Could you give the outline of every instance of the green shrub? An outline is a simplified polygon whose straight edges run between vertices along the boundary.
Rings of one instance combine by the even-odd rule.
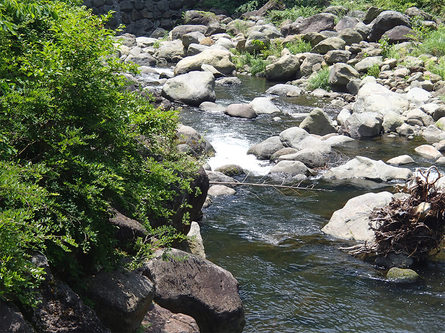
[[[376,78],[378,78],[378,77],[380,73],[380,68],[378,64],[375,64],[368,68],[366,76],[372,76]]]
[[[445,56],[442,56],[438,61],[437,63],[433,62],[427,62],[427,66],[426,66],[429,71],[433,73],[441,76],[444,81],[445,79]]]
[[[97,17],[83,7],[73,5],[79,1],[5,0],[0,7],[0,161],[0,296],[12,294],[26,301],[27,287],[36,286],[42,273],[31,264],[29,257],[32,252],[41,252],[47,256],[55,272],[73,280],[79,275],[109,265],[116,253],[113,240],[114,230],[108,222],[110,206],[140,221],[154,234],[149,222],[158,219],[167,219],[173,214],[168,205],[178,189],[189,190],[189,176],[196,166],[175,150],[176,113],[155,108],[140,92],[127,90],[127,80],[119,73],[136,70],[133,66],[121,63],[115,56],[113,32],[103,28],[110,16]]]
[[[267,15],[268,19],[273,23],[279,26],[283,21],[288,20],[294,21],[300,17],[308,17],[317,14],[322,10],[318,7],[308,7],[304,6],[302,7],[295,7],[287,9],[281,10],[274,10],[270,11]]]
[[[423,43],[419,45],[419,53],[428,53],[439,57],[445,55],[445,26],[441,25],[438,30],[427,33],[424,38],[421,42]]]
[[[328,82],[329,74],[330,70],[327,66],[316,73],[310,76],[307,87],[310,90],[314,90],[319,88],[327,90],[330,90],[330,86]]]
[[[295,40],[295,41],[287,43],[286,42],[286,47],[293,55],[306,52],[310,52],[312,48],[311,44],[307,42],[300,40]]]

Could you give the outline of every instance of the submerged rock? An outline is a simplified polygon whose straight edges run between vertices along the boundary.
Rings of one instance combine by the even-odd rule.
[[[396,283],[413,283],[417,281],[420,277],[419,276],[414,270],[410,269],[405,269],[396,267],[392,267],[394,268],[389,269],[386,276],[389,281]]]

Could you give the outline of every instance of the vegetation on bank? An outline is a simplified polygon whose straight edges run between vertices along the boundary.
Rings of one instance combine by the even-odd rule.
[[[168,207],[177,189],[190,190],[190,175],[197,167],[177,151],[175,141],[177,114],[154,107],[140,92],[127,89],[127,81],[120,73],[136,70],[133,66],[121,63],[115,55],[114,32],[103,28],[110,16],[96,17],[76,0],[3,0],[0,5],[0,242],[0,297],[17,299],[25,303],[31,303],[30,293],[43,277],[43,271],[31,263],[31,254],[42,253],[48,257],[53,271],[72,282],[82,275],[110,265],[118,256],[114,239],[114,230],[108,221],[111,207],[141,222],[159,240],[167,242],[176,236],[168,226],[158,230],[151,229],[150,222],[157,219],[168,219],[173,213]],[[150,243],[139,242],[133,253],[150,252]]]

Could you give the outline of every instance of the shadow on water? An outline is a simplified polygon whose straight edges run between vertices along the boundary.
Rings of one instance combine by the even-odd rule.
[[[333,192],[297,191],[279,191],[273,188],[238,186],[236,196],[216,198],[213,204],[205,210],[202,225],[202,233],[208,258],[233,273],[240,283],[240,293],[245,307],[247,323],[244,332],[280,332],[444,332],[445,318],[445,256],[418,269],[423,281],[413,285],[394,285],[384,281],[382,273],[370,265],[345,254],[338,249],[343,243],[327,237],[320,230],[328,221],[333,212],[341,207],[351,198],[369,191],[352,185],[331,185],[318,180],[313,180],[317,188],[335,189]],[[195,128],[211,142],[236,138],[247,146],[257,143],[290,127],[298,125],[298,121],[291,116],[281,115],[282,121],[273,122],[270,115],[261,116],[254,120],[246,120],[231,118],[223,114],[204,113],[195,108],[189,108],[180,113],[182,122]],[[342,152],[348,159],[358,155],[385,160],[403,154],[410,154],[416,161],[416,165],[429,166],[429,162],[415,155],[414,148],[422,142],[395,138],[382,137],[377,139],[360,141],[346,146]],[[249,101],[259,96],[271,85],[262,79],[242,78],[243,86],[217,88],[217,102],[224,104]],[[289,113],[307,113],[314,101],[281,99],[277,103]],[[264,177],[250,177],[249,182],[264,182]],[[373,191],[388,190],[382,187]]]

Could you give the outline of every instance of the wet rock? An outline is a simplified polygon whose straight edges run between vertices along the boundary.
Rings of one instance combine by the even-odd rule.
[[[385,32],[397,26],[403,25],[409,27],[410,25],[409,17],[405,15],[395,11],[385,11],[380,13],[375,20],[372,25],[371,31],[368,37],[369,41],[375,42],[379,40]]]
[[[314,108],[304,120],[300,123],[299,127],[304,129],[309,133],[313,134],[324,135],[330,133],[336,133],[336,129],[333,125],[331,120],[327,114],[323,110],[319,108]]]
[[[98,315],[105,324],[115,332],[132,332],[137,330],[149,308],[154,296],[154,288],[153,284],[147,277],[131,272],[113,271],[115,272],[102,272],[98,274],[89,281],[87,294],[93,301]]]
[[[326,165],[330,159],[331,150],[330,146],[323,146],[319,147],[313,148],[308,147],[301,150],[295,153],[280,156],[277,161],[297,161],[301,162],[309,168],[318,168],[326,166]]]
[[[402,155],[389,159],[387,162],[388,164],[396,166],[410,164],[414,163],[414,160],[408,155]]]
[[[393,267],[388,271],[386,276],[387,278],[390,282],[399,283],[413,283],[417,281],[420,277],[414,270],[410,269],[406,269],[395,267]]]
[[[387,268],[396,267],[403,268],[407,268],[413,265],[414,261],[412,258],[404,254],[400,254],[390,253],[385,256],[377,256],[375,259],[375,264],[378,266]]]
[[[0,332],[17,333],[33,333],[35,332],[31,325],[27,322],[25,320],[21,312],[17,308],[14,304],[10,303],[0,300]]]
[[[266,114],[279,113],[281,112],[279,108],[273,103],[269,97],[257,97],[249,103],[252,107],[254,111],[257,115],[262,114]]]
[[[346,43],[342,38],[336,37],[329,37],[320,42],[316,45],[313,48],[311,52],[322,54],[326,54],[328,51],[335,50],[343,50],[345,47]]]
[[[302,89],[294,85],[288,84],[277,84],[267,89],[266,93],[269,94],[283,96],[291,97],[300,96],[302,92]]]
[[[226,164],[215,169],[215,171],[220,172],[221,172],[226,175],[231,177],[244,174],[244,169],[238,165],[234,164]]]
[[[277,151],[271,155],[270,160],[275,161],[276,161],[282,156],[286,155],[293,154],[299,151],[297,149],[289,147],[285,147]]]
[[[332,66],[330,70],[329,75],[328,81],[331,86],[335,89],[340,90],[345,90],[348,83],[354,79],[359,77],[359,73],[355,69],[349,65],[342,63],[337,63]]]
[[[210,156],[214,155],[215,151],[209,142],[200,134],[196,130],[189,126],[181,125],[178,126],[177,133],[178,144],[181,145],[180,150],[184,152],[188,153],[196,157],[206,156]]]
[[[198,326],[195,320],[190,316],[180,313],[174,313],[168,310],[163,308],[156,304],[152,304],[142,323],[142,327],[146,327],[140,333],[199,333],[200,331]]]
[[[275,62],[266,66],[265,73],[267,79],[273,81],[284,81],[294,79],[299,71],[300,65],[298,60],[295,56],[291,55],[285,55]]]
[[[205,101],[215,101],[215,94],[214,87],[215,81],[214,77],[211,73],[194,71],[167,80],[162,89],[162,94],[169,99],[176,101],[182,102],[186,104],[198,106],[200,104]]]
[[[275,153],[284,147],[281,141],[279,136],[273,136],[261,142],[250,147],[247,153],[255,155],[258,159],[263,160],[268,160]]]
[[[226,114],[233,117],[245,118],[249,119],[257,117],[257,115],[254,110],[252,106],[249,104],[230,104],[225,111],[225,115]]]
[[[229,187],[225,185],[216,184],[211,186],[210,187],[208,191],[208,196],[212,198],[220,196],[228,196],[233,195],[237,192],[234,189]]]
[[[245,323],[243,307],[238,292],[238,284],[231,273],[202,258],[172,248],[169,252],[165,250],[156,252],[155,257],[147,262],[143,268],[144,274],[154,281],[156,289],[155,300],[161,306],[173,312],[183,313],[192,316],[197,322],[201,332],[228,333],[241,333]]]
[[[217,113],[225,113],[223,112],[227,109],[226,108],[224,105],[213,103],[215,102],[204,102],[199,105],[199,109],[206,112]]]
[[[373,243],[375,239],[374,231],[370,227],[370,216],[374,209],[383,207],[387,205],[391,202],[393,195],[388,192],[382,192],[378,193],[368,193],[349,199],[343,208],[334,212],[327,225],[322,228],[322,231],[327,234],[340,239],[349,240],[353,240],[362,242]]]
[[[231,182],[236,183],[237,181],[233,178],[226,175],[220,172],[214,171],[206,171],[210,183],[215,182]]]
[[[386,182],[394,180],[408,180],[412,175],[411,170],[404,168],[400,168],[388,165],[381,160],[377,161],[362,156],[358,156],[344,164],[329,170],[322,177],[327,180],[343,180],[345,181],[350,180],[352,181],[361,179],[365,180],[369,180],[377,182]]]
[[[430,160],[436,160],[443,155],[433,146],[431,145],[422,145],[415,148],[415,152],[422,156],[423,157]]]
[[[192,71],[201,70],[202,64],[207,64],[213,66],[217,70],[225,75],[231,75],[235,69],[235,65],[231,61],[231,53],[226,50],[218,48],[209,48],[195,55],[187,57],[178,62],[176,66],[174,71],[175,75],[183,74]]]
[[[333,30],[335,25],[335,15],[327,13],[317,14],[312,16],[293,23],[282,27],[281,31],[285,36],[293,34],[304,34],[312,32],[318,32],[328,30]]]

